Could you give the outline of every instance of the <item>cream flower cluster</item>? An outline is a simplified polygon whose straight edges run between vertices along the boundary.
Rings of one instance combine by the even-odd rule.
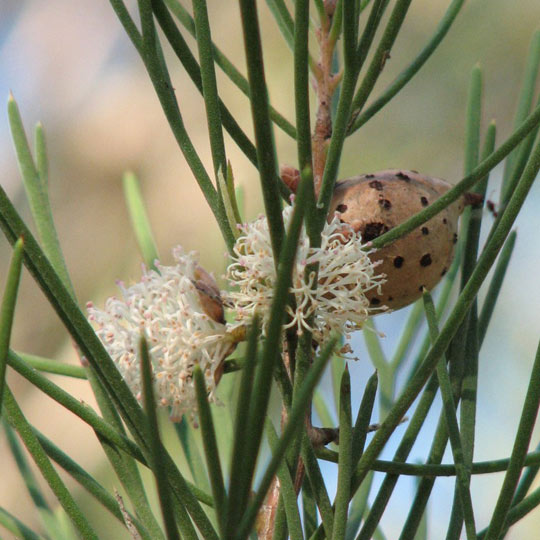
[[[313,337],[319,344],[334,330],[347,336],[350,332],[360,328],[374,310],[365,295],[367,291],[379,287],[384,281],[383,276],[376,274],[374,265],[368,255],[360,235],[348,225],[342,223],[336,215],[323,229],[321,247],[311,248],[304,228],[301,233],[293,275],[292,291],[297,299],[294,311],[289,305],[288,311],[289,317],[288,327],[296,327],[299,334],[305,329],[313,331]],[[245,224],[240,227],[243,234],[237,240],[234,249],[236,259],[228,268],[227,277],[233,287],[227,298],[229,303],[236,309],[238,321],[249,321],[257,311],[263,318],[263,329],[268,320],[276,278],[276,274],[267,219],[263,216],[253,222]],[[284,210],[283,216],[286,226],[290,221],[293,210],[290,206]],[[308,265],[319,264],[318,278],[313,272],[308,275]],[[317,288],[313,289],[314,279],[318,280]]]
[[[172,252],[177,265],[171,266],[156,264],[158,271],[144,269],[141,281],[129,287],[119,283],[121,298],[113,297],[108,299],[103,310],[98,309],[91,303],[87,304],[89,318],[93,323],[99,336],[134,395],[140,400],[142,387],[140,368],[139,340],[142,333],[147,337],[152,364],[156,397],[159,405],[171,408],[171,419],[179,421],[184,413],[193,418],[196,407],[196,402],[192,372],[197,363],[204,373],[210,401],[215,401],[215,390],[219,373],[215,372],[233,347],[225,325],[212,319],[201,304],[201,293],[197,286],[197,261],[194,253],[185,254],[179,246]]]

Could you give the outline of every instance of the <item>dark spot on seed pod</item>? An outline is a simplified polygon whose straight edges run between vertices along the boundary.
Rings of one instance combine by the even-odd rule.
[[[444,268],[443,269],[441,273],[441,276],[444,276],[447,272],[447,268],[446,267]]]
[[[392,203],[389,200],[380,198],[378,201],[379,205],[383,208],[387,210],[391,208],[392,207]]]
[[[418,171],[414,170],[411,169],[411,172],[417,174],[418,174]]]
[[[408,182],[410,181],[410,177],[406,174],[401,171],[396,174],[396,177],[400,179]]]
[[[424,254],[420,260],[420,265],[424,267],[426,267],[432,264],[432,261],[431,256],[428,252],[427,254]]]
[[[389,296],[388,299],[389,302],[392,302],[393,301],[393,297],[391,296]]]
[[[429,229],[426,227],[422,227],[421,231],[423,235],[428,235],[429,233]]]
[[[397,256],[396,258],[395,256],[393,263],[396,268],[401,268],[404,262],[404,258],[401,256]]]
[[[336,211],[342,213],[346,212],[348,207],[347,206],[346,204],[340,204],[336,206]]]
[[[374,178],[376,176],[373,174],[367,174],[366,173],[365,178],[370,179],[370,178]]]
[[[372,180],[369,184],[370,187],[379,191],[381,191],[383,190],[383,186],[381,182],[377,180]]]
[[[420,199],[422,206],[428,206],[429,202],[427,198],[423,196]]]
[[[372,240],[376,238],[389,230],[388,226],[381,222],[370,222],[365,225],[363,232],[361,232],[362,240],[367,242]]]
[[[379,301],[381,300],[377,298],[373,298],[370,300],[370,304],[373,305],[379,305],[381,301]]]
[[[458,240],[458,236],[457,233],[454,233],[453,238],[453,243],[456,244]]]
[[[447,224],[447,219],[445,218],[443,218],[442,222],[444,223],[442,224]]]
[[[426,286],[422,284],[423,285],[420,285],[419,290],[420,292],[424,292],[423,291],[425,287]]]

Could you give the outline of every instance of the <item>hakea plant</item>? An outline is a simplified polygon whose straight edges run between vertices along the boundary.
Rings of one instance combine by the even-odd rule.
[[[217,221],[230,256],[226,274],[227,290],[220,291],[215,279],[199,265],[197,256],[176,247],[172,266],[160,264],[136,178],[126,175],[127,200],[145,263],[141,280],[131,285],[119,283],[120,295],[107,300],[103,309],[88,303],[88,320],[79,309],[57,237],[48,196],[47,163],[43,130],[38,125],[34,160],[14,98],[10,97],[8,111],[16,151],[39,241],[34,237],[0,188],[0,226],[14,249],[0,316],[0,403],[9,442],[44,524],[40,535],[5,509],[0,508],[0,524],[18,538],[103,538],[102,521],[89,516],[50,461],[71,475],[112,514],[125,538],[162,539],[321,539],[384,538],[383,528],[397,520],[388,504],[400,474],[417,476],[417,486],[399,540],[435,538],[425,530],[426,507],[437,476],[455,476],[455,496],[448,508],[448,538],[497,540],[540,503],[540,488],[532,489],[540,461],[540,452],[528,452],[540,401],[540,351],[534,362],[511,457],[487,463],[474,462],[475,421],[479,354],[516,238],[512,228],[540,168],[540,106],[532,107],[540,61],[540,31],[534,35],[513,133],[496,149],[494,122],[488,126],[481,149],[482,71],[474,67],[468,97],[464,178],[453,187],[405,168],[364,175],[336,184],[345,141],[399,93],[437,49],[465,3],[453,0],[427,44],[381,95],[365,107],[406,17],[411,0],[295,0],[292,11],[284,0],[267,0],[278,27],[294,53],[294,125],[269,104],[256,0],[239,0],[248,78],[244,78],[212,40],[206,0],[193,0],[193,17],[178,0],[138,0],[139,27],[122,0],[111,0],[111,5],[143,61],[173,133]],[[27,421],[5,380],[7,365],[92,427],[114,474],[114,494]],[[26,265],[71,335],[82,364],[76,368],[8,349],[22,263]],[[204,98],[215,179],[213,183],[186,130],[161,45],[165,39]],[[243,223],[225,143],[223,128],[258,170],[266,214],[251,222]],[[371,316],[415,300],[423,295],[411,310],[392,361],[385,360]],[[218,64],[250,101],[254,130],[253,144],[218,94],[214,64]],[[478,502],[470,488],[473,474],[506,471],[487,529],[479,530]],[[353,349],[342,341],[361,328],[376,372],[367,382],[352,380],[344,361]],[[482,205],[490,171],[506,158],[501,195],[486,242],[480,245]],[[405,463],[440,389],[443,406],[426,463]],[[87,378],[100,409],[99,414],[45,378],[40,371]],[[328,364],[334,376],[339,426],[313,427],[312,404],[323,423],[332,423],[329,405],[316,387]],[[295,141],[299,163],[279,171],[273,136],[274,123]],[[62,507],[61,512],[47,505],[13,430],[17,433]],[[171,429],[162,436],[156,411],[167,408],[184,453],[186,468],[169,453]],[[377,460],[398,426],[407,423],[392,460]],[[334,500],[318,461],[337,462],[337,486]],[[151,486],[141,479],[139,466],[152,470],[160,503],[149,503]],[[351,385],[362,398],[356,421],[351,416]],[[481,306],[476,296],[498,260]],[[445,319],[456,277],[460,271],[459,294]],[[429,330],[420,346],[413,345],[423,319]],[[445,280],[436,306],[427,290]],[[454,463],[440,465],[449,441]],[[378,395],[380,423],[369,426]],[[198,61],[186,40],[188,33],[196,38]],[[310,80],[314,86],[317,108],[310,112]],[[272,410],[270,396],[275,385],[280,410]],[[458,242],[457,216],[469,202],[463,217]],[[264,433],[269,440],[270,456],[265,458]],[[215,421],[225,408],[227,421]],[[308,42],[317,40],[318,57]],[[367,444],[366,434],[377,431]]]

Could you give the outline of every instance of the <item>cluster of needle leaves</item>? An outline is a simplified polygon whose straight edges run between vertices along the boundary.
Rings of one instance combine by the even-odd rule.
[[[239,216],[232,171],[227,159],[224,129],[257,170],[278,274],[266,336],[261,338],[260,320],[254,319],[239,355],[227,362],[223,386],[230,377],[228,411],[232,433],[224,437],[215,421],[216,412],[208,403],[203,373],[195,368],[199,429],[184,421],[174,425],[188,468],[180,468],[161,436],[151,381],[151,362],[144,337],[140,343],[144,396],[140,407],[80,309],[56,233],[48,193],[48,166],[43,128],[38,123],[32,153],[15,100],[10,96],[8,110],[14,145],[36,232],[35,237],[0,187],[0,225],[13,250],[0,313],[0,412],[8,442],[42,523],[39,534],[1,507],[0,524],[18,538],[99,538],[99,523],[93,523],[63,481],[67,473],[125,527],[126,537],[145,540],[234,538],[351,539],[385,538],[381,523],[399,476],[416,476],[417,486],[399,539],[426,538],[426,506],[438,476],[455,476],[455,498],[449,507],[448,538],[499,540],[516,523],[540,504],[540,488],[529,490],[540,467],[540,451],[528,452],[540,400],[540,348],[533,364],[511,455],[498,461],[474,462],[479,355],[516,240],[514,224],[540,168],[540,105],[533,102],[540,61],[540,31],[533,36],[512,134],[497,145],[495,122],[482,131],[482,72],[478,66],[472,70],[466,116],[464,178],[433,204],[372,242],[379,249],[421,225],[470,190],[485,195],[491,170],[504,160],[504,173],[498,211],[484,243],[480,242],[483,209],[468,209],[462,219],[460,244],[435,305],[428,291],[412,309],[392,359],[385,359],[375,331],[364,334],[376,373],[366,382],[358,414],[353,420],[351,405],[351,376],[340,358],[333,358],[341,339],[336,334],[314,351],[310,334],[283,333],[299,232],[305,226],[312,244],[317,247],[328,212],[346,137],[360,129],[403,89],[439,46],[461,10],[465,0],[452,0],[430,39],[389,86],[367,104],[405,19],[412,0],[297,0],[289,5],[283,0],[265,0],[293,55],[295,122],[289,121],[269,104],[256,0],[238,0],[248,77],[242,74],[212,40],[206,0],[193,0],[191,12],[177,0],[138,0],[135,16],[122,0],[109,1],[143,62],[175,138],[214,215],[229,251],[234,244]],[[108,490],[26,419],[5,378],[8,367],[92,427],[123,495]],[[22,265],[36,281],[67,330],[81,359],[80,368],[10,349],[10,337]],[[204,99],[213,168],[209,173],[190,139],[162,49],[166,42]],[[313,141],[315,111],[310,110],[310,75],[319,82],[323,78],[310,43],[314,29],[335,47],[331,60],[336,94],[322,156]],[[330,364],[334,373],[340,440],[334,451],[315,443],[307,421],[313,404],[322,420],[330,418],[329,405],[316,389],[323,370]],[[293,215],[286,231],[282,219],[282,206],[289,203],[289,191],[280,180],[273,133],[276,126],[296,143],[300,178]],[[150,267],[158,254],[135,175],[127,173],[124,179],[126,199],[143,258]],[[470,488],[471,475],[504,471],[504,479],[489,523],[478,524]],[[216,81],[217,65],[250,102],[255,140],[249,139],[220,96]],[[407,458],[439,391],[443,405],[426,463],[407,463]],[[46,372],[89,380],[100,410],[95,411],[47,379]],[[406,425],[392,460],[378,459],[391,435],[407,414]],[[337,463],[337,489],[333,501],[320,468],[320,459]],[[50,506],[27,460],[32,459],[61,506]],[[281,425],[275,426],[269,413],[271,390],[275,384],[283,408]],[[366,442],[376,398],[381,418],[374,436]],[[143,467],[152,471],[156,488],[141,480]],[[414,349],[424,319],[430,328],[422,343]],[[440,464],[449,441],[454,463]],[[148,492],[156,489],[160,506],[150,504]],[[384,475],[376,493],[372,488],[375,473]],[[268,459],[261,459],[266,435],[270,449]],[[195,36],[197,51],[189,47],[187,37]],[[477,302],[479,289],[485,290],[483,303]],[[407,363],[413,349],[417,360]]]

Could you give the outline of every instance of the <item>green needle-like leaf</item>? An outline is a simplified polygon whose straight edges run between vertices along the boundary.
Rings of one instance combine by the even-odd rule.
[[[280,439],[273,452],[273,456],[262,477],[259,487],[250,504],[243,518],[236,535],[237,539],[244,538],[250,529],[259,508],[263,502],[270,484],[280,465],[290,443],[302,428],[304,417],[314,389],[335,348],[338,341],[337,336],[332,336],[322,350],[320,354],[311,367],[307,376],[300,387],[294,404],[290,411],[287,424]]]
[[[37,534],[33,531],[20,520],[14,516],[4,508],[0,507],[0,524],[17,537],[22,540],[43,540],[43,537]]]
[[[443,407],[457,473],[456,488],[459,493],[468,540],[474,540],[476,536],[476,530],[470,490],[470,475],[465,459],[463,447],[456,414],[456,409],[449,375],[447,371],[445,355],[439,359],[436,370],[443,402]],[[429,293],[426,289],[423,293],[423,299],[431,338],[434,343],[439,334],[433,301]]]
[[[167,481],[158,422],[156,410],[156,405],[153,388],[153,378],[151,361],[149,355],[146,339],[142,336],[139,343],[140,355],[143,403],[147,418],[152,460],[151,467],[155,478],[163,520],[168,540],[180,540],[172,504],[172,495]],[[186,521],[178,524],[186,538],[198,538],[192,526],[186,511],[182,508]]]
[[[5,382],[6,369],[13,322],[18,289],[22,270],[22,264],[24,245],[22,238],[19,238],[13,247],[13,253],[7,277],[0,312],[0,418],[2,413],[3,394]]]
[[[463,5],[465,0],[453,0],[440,21],[433,35],[421,51],[414,59],[395,79],[371,105],[355,117],[354,116],[347,133],[351,134],[366,123],[390,101],[399,93],[422,67],[435,51],[448,32]]]
[[[204,449],[205,450],[206,460],[214,501],[214,505],[222,533],[224,534],[226,520],[225,515],[226,495],[217,442],[216,434],[207,395],[207,391],[203,373],[200,367],[196,365],[193,373],[198,407],[198,412]]]
[[[130,172],[125,172],[123,178],[123,182],[124,194],[133,229],[144,261],[148,268],[155,268],[154,263],[159,256],[149,220],[144,203],[138,179],[134,173]]]
[[[229,496],[227,502],[228,506],[226,514],[227,522],[226,530],[228,535],[232,535],[240,517],[243,513],[248,499],[251,480],[251,475],[245,470],[244,463],[247,441],[250,436],[248,427],[255,369],[260,328],[260,321],[257,313],[252,322],[248,335],[248,339],[243,366],[236,408],[235,422],[229,490]]]
[[[22,412],[8,388],[6,386],[4,400],[5,413],[10,424],[18,433],[44,478],[71,520],[84,539],[94,539],[98,540],[98,537],[91,527],[83,513],[53,467]]]
[[[34,135],[34,145],[36,156],[36,166],[39,178],[46,191],[48,185],[49,167],[46,144],[45,133],[42,125],[39,121],[35,126]]]
[[[304,538],[297,499],[297,495],[295,491],[293,480],[287,465],[286,460],[283,459],[276,473],[279,480],[280,493],[286,519],[287,528],[290,540],[301,540]],[[270,445],[272,451],[274,454],[279,443],[278,436],[275,429],[270,420],[267,420],[267,432]],[[278,527],[276,518],[276,524],[274,534],[275,538]]]
[[[48,195],[47,179],[41,178],[38,169],[35,164],[29,147],[19,110],[14,98],[10,95],[8,102],[8,114],[11,132],[24,185],[33,218],[45,253],[66,286],[72,293],[73,289],[59,243],[51,211]],[[45,150],[43,138],[37,134],[39,146],[37,150],[41,168],[46,175],[47,173]]]
[[[334,524],[332,536],[332,540],[345,540],[349,502],[351,495],[351,483],[352,473],[354,469],[353,464],[352,442],[353,438],[351,403],[351,385],[350,376],[347,366],[343,373],[341,385],[340,400],[339,429],[339,450],[338,473],[337,489],[335,501]]]
[[[518,105],[514,120],[514,128],[520,125],[529,113],[534,97],[537,78],[540,66],[540,30],[533,35],[530,47],[525,70],[523,83],[521,87]],[[517,148],[509,156],[506,162],[503,177],[502,194],[505,198],[509,191],[508,186],[515,164],[519,151]]]
[[[227,76],[240,90],[245,96],[250,97],[250,90],[248,81],[235,66],[221,51],[214,43],[213,46],[213,52],[215,61],[222,70]],[[193,19],[189,13],[181,4],[178,0],[164,0],[170,10],[186,29],[192,37],[196,37],[195,24]],[[273,122],[288,135],[294,139],[296,138],[296,129],[286,118],[271,106],[270,113]],[[226,116],[222,107],[223,124],[234,139],[233,131],[227,126],[228,116],[234,121],[230,113]],[[251,155],[255,156],[256,152],[255,148],[248,139],[247,141],[251,147],[249,154],[243,149],[250,159]],[[197,86],[199,86],[192,75],[188,70],[189,75],[194,81]],[[237,139],[237,143],[241,149],[242,147]],[[161,25],[162,21],[158,15]],[[256,157],[253,161],[256,163]]]
[[[534,362],[521,416],[508,468],[493,514],[485,539],[490,540],[498,539],[504,526],[521,473],[540,405],[540,344],[539,344]]]
[[[467,176],[446,193],[423,210],[403,223],[373,240],[373,247],[378,249],[390,243],[413,230],[427,221],[451,204],[483,178],[513,150],[540,122],[540,104],[528,117],[497,150],[484,160]]]
[[[240,0],[240,4],[245,50],[251,94],[251,108],[254,126],[257,154],[258,167],[264,203],[268,222],[273,253],[276,264],[281,250],[284,234],[284,228],[279,197],[277,160],[275,152],[274,138],[270,118],[268,93],[265,78],[263,57],[256,3],[254,0]]]

